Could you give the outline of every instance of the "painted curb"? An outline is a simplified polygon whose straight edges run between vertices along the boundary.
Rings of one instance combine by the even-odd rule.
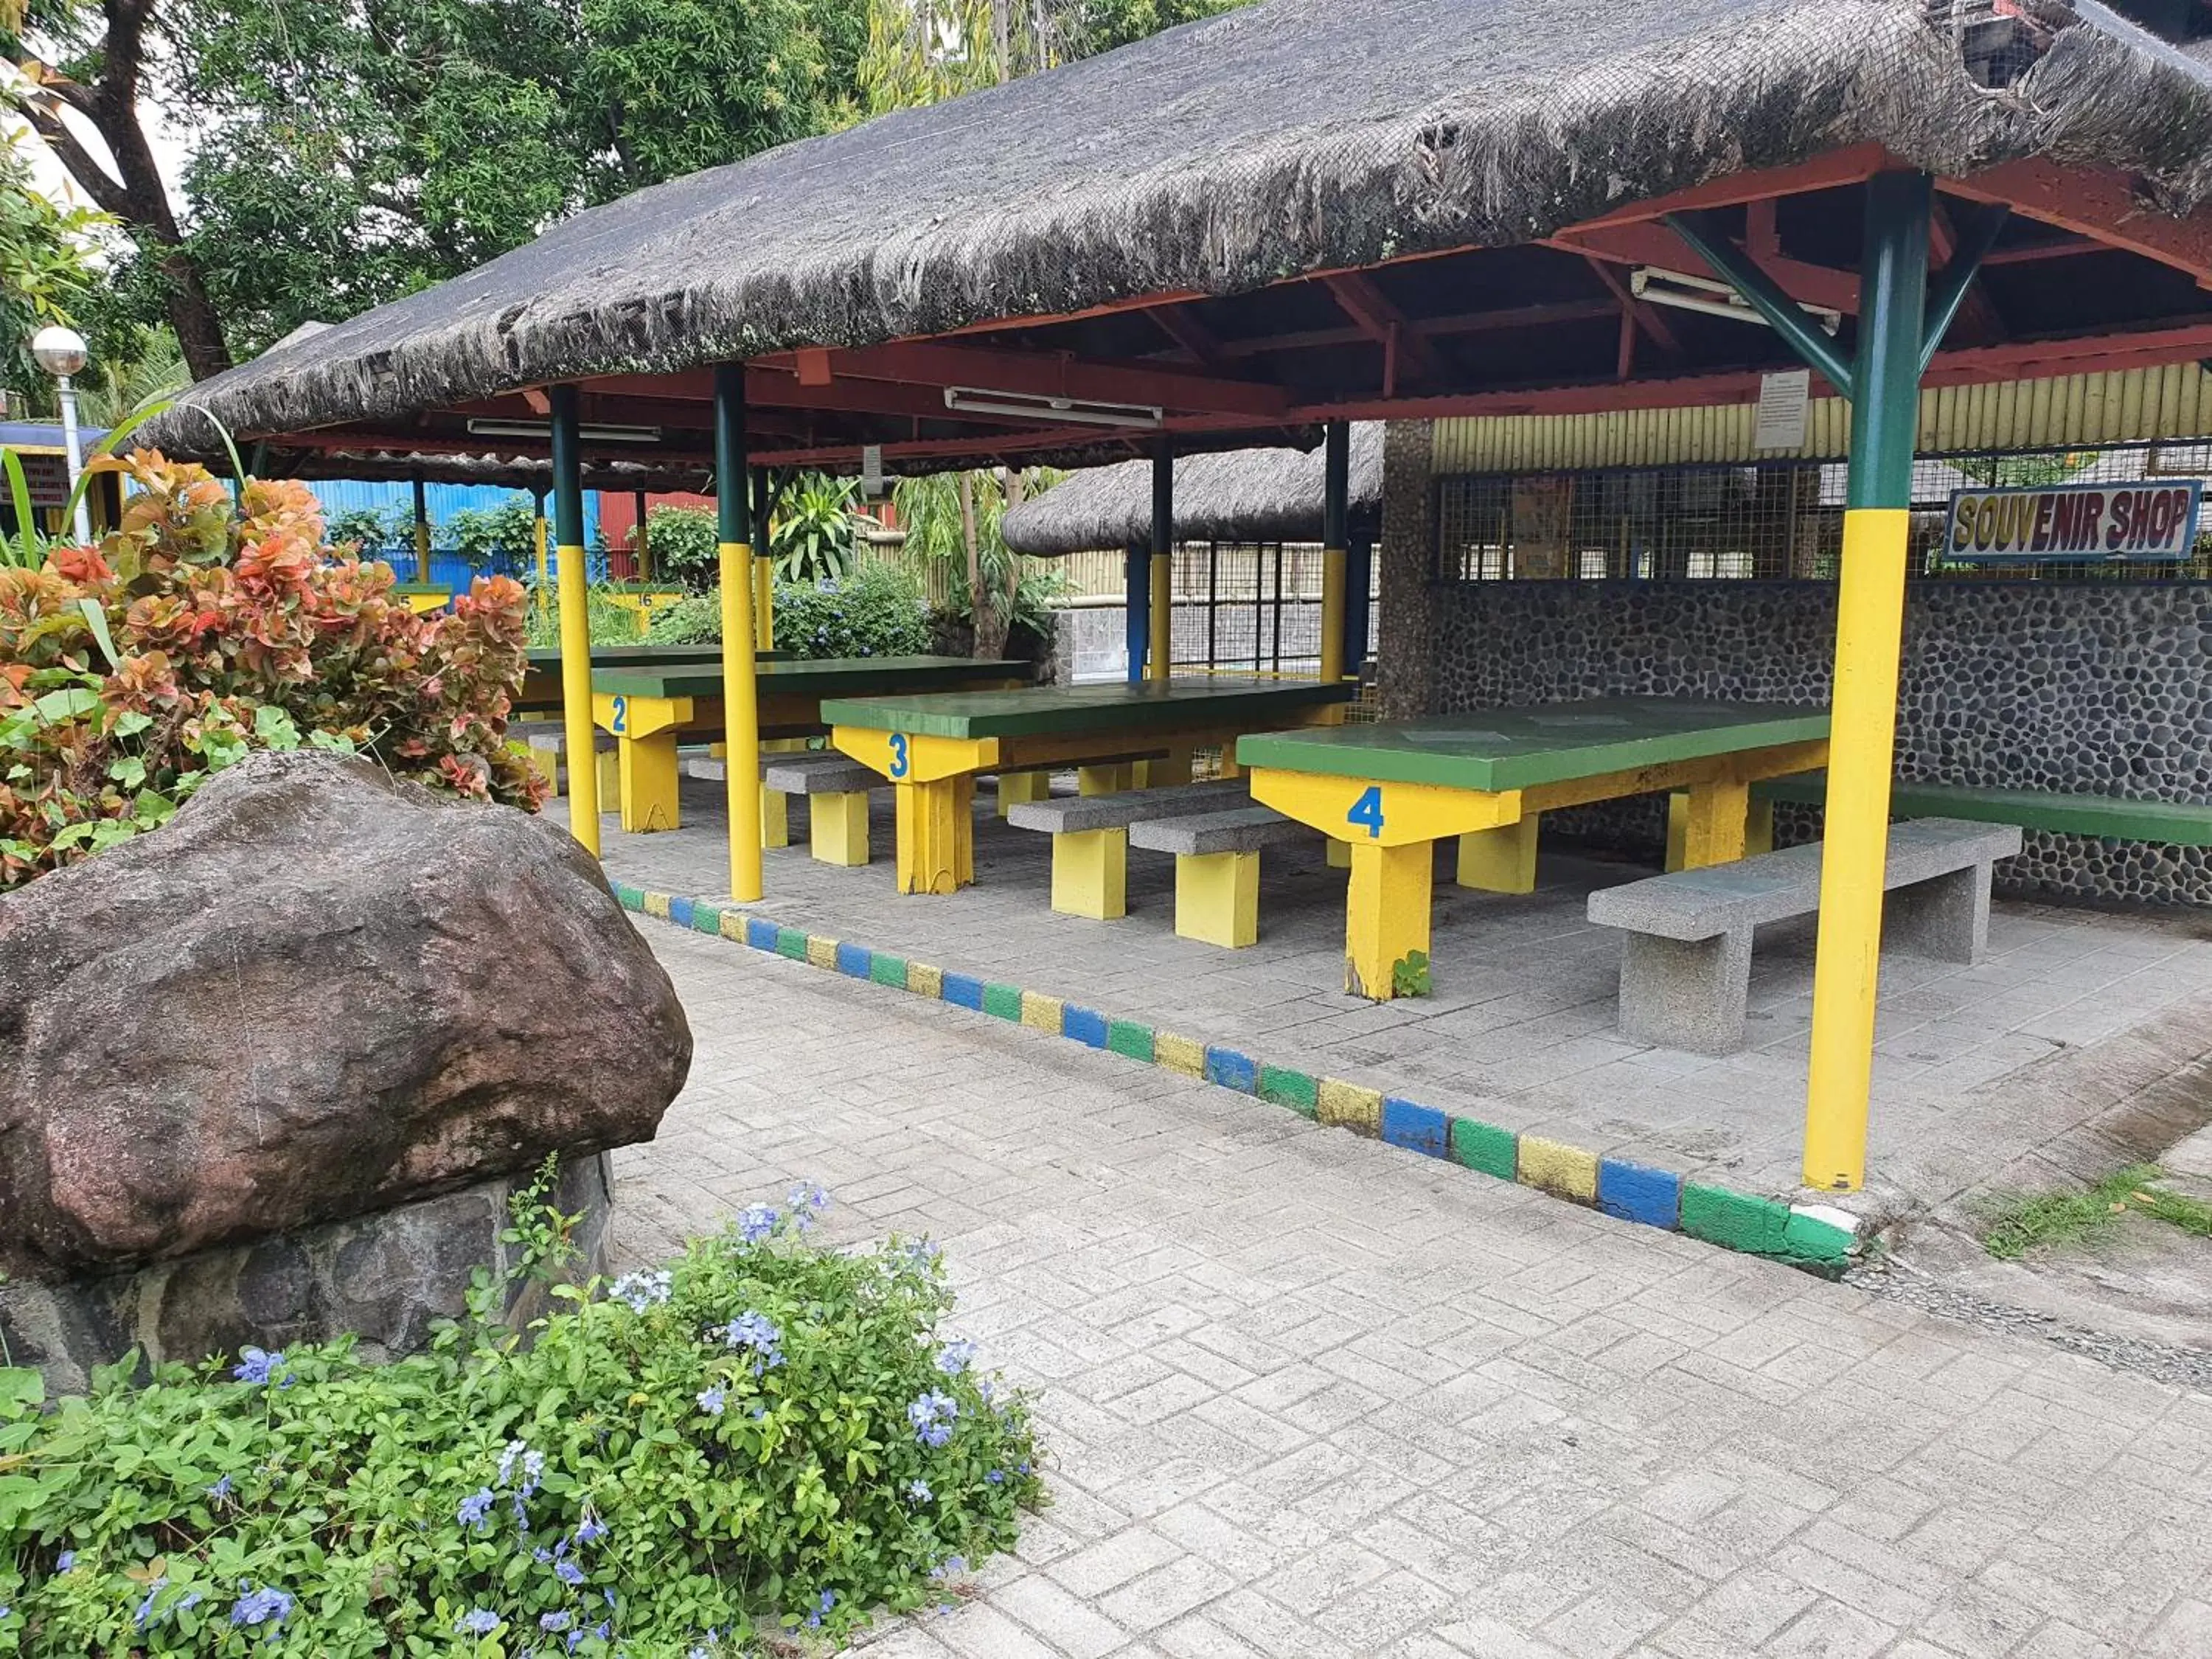
[[[1849,1265],[1860,1249],[1859,1218],[1832,1205],[1801,1205],[1740,1192],[1423,1106],[1352,1082],[1274,1065],[1234,1048],[1208,1045],[1058,998],[806,933],[685,898],[611,883],[624,909],[853,978],[951,1004],[1257,1097],[1311,1120],[1541,1191],[1635,1224],[1686,1234],[1722,1248],[1773,1259],[1832,1277]]]

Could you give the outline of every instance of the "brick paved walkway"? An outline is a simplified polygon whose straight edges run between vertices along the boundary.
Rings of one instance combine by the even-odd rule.
[[[783,924],[995,979],[1517,1131],[1750,1191],[1784,1196],[1799,1183],[1813,958],[1811,921],[1762,930],[1751,988],[1752,1047],[1722,1060],[1652,1048],[1620,1039],[1615,1028],[1619,936],[1585,921],[1588,891],[1647,872],[1546,853],[1538,893],[1511,897],[1458,890],[1441,860],[1435,909],[1435,994],[1378,1006],[1341,993],[1344,874],[1325,867],[1317,845],[1269,853],[1263,862],[1261,943],[1233,953],[1173,934],[1171,860],[1139,851],[1129,857],[1129,917],[1106,924],[1050,913],[1048,836],[1008,829],[984,805],[978,820],[978,884],[951,897],[900,897],[890,891],[889,792],[878,791],[872,866],[854,871],[811,863],[802,845],[768,854],[766,914]],[[2098,1174],[2146,1157],[2212,1118],[2212,1101],[2146,1103],[2145,1093],[2212,1054],[2212,941],[2199,919],[2138,919],[2000,902],[1987,962],[1972,968],[1885,957],[1867,1192],[1848,1201],[1882,1219],[1938,1206],[1980,1185],[2041,1186],[2069,1172]],[[719,785],[685,780],[681,831],[632,836],[606,820],[606,868],[618,880],[709,900],[727,892],[726,848]],[[794,803],[792,828],[804,841],[804,808]]]
[[[643,922],[690,1009],[698,1045],[690,1084],[654,1145],[618,1153],[618,1254],[638,1261],[804,1176],[831,1187],[837,1237],[925,1231],[943,1244],[960,1299],[952,1327],[1038,1397],[1054,1504],[1027,1525],[1018,1555],[984,1569],[974,1602],[865,1643],[868,1659],[1465,1659],[1465,1655],[1828,1659],[2212,1654],[2212,1403],[2053,1349],[1931,1319],[1835,1285],[1308,1123],[1285,1110],[982,1017]]]

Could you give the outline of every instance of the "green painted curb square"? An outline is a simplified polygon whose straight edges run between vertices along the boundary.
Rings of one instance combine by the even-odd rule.
[[[1151,1064],[1155,1059],[1154,1031],[1151,1026],[1114,1018],[1109,1022],[1107,1048],[1110,1052]]]
[[[719,908],[701,904],[695,904],[692,912],[692,927],[696,932],[709,934],[720,934],[722,913]]]
[[[1713,1243],[1750,1254],[1780,1255],[1787,1253],[1786,1231],[1791,1215],[1786,1205],[1723,1188],[1686,1183],[1682,1188],[1680,1221],[1681,1231]]]
[[[1510,1182],[1517,1178],[1517,1137],[1512,1132],[1471,1120],[1454,1118],[1450,1122],[1449,1146],[1451,1158],[1461,1164]]]
[[[1840,1266],[1848,1261],[1858,1241],[1855,1233],[1816,1218],[1791,1212],[1784,1228],[1784,1249],[1791,1260]]]
[[[1262,1064],[1259,1068],[1258,1093],[1262,1099],[1289,1109],[1309,1119],[1316,1116],[1318,1088],[1316,1078],[1303,1072]]]
[[[776,937],[776,951],[779,955],[793,960],[805,961],[808,956],[808,939],[806,934],[800,929],[778,927]]]
[[[1016,1023],[1022,1020],[1022,993],[1018,988],[1003,984],[986,982],[983,993],[983,1012],[989,1015]]]
[[[641,889],[617,884],[613,889],[614,894],[623,908],[632,912],[642,912],[644,895]]]
[[[869,976],[873,982],[903,989],[907,987],[908,964],[905,959],[878,952],[872,957]]]

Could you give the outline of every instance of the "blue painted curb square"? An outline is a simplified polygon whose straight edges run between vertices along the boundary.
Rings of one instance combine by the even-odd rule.
[[[1062,1010],[1062,1035],[1096,1048],[1106,1048],[1109,1034],[1108,1023],[1104,1016],[1097,1012],[1066,1004]]]
[[[774,922],[757,917],[748,917],[745,923],[745,942],[750,947],[771,951],[777,950],[779,929]]]
[[[1600,1159],[1597,1205],[1603,1212],[1619,1218],[1674,1231],[1679,1224],[1681,1177],[1662,1170],[1610,1159]]]
[[[672,896],[669,905],[669,921],[675,925],[688,929],[692,926],[693,902],[690,898]]]
[[[1449,1157],[1449,1119],[1444,1112],[1394,1097],[1386,1097],[1382,1104],[1380,1133],[1383,1141],[1436,1158]]]
[[[870,978],[872,963],[872,952],[866,947],[841,942],[837,945],[836,951],[836,968],[839,973],[858,978]]]
[[[983,1006],[983,981],[973,975],[948,972],[942,977],[941,997],[944,1001],[981,1012]]]
[[[1257,1076],[1255,1062],[1249,1057],[1234,1050],[1209,1047],[1206,1049],[1206,1073],[1208,1080],[1219,1085],[1247,1093],[1257,1093]]]

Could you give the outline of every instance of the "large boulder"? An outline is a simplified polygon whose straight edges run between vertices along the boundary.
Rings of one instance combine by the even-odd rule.
[[[672,984],[611,895],[595,862],[555,824],[508,808],[446,799],[360,758],[305,752],[257,755],[209,781],[167,826],[0,897],[0,1272],[41,1282],[159,1261],[413,1201],[532,1166],[551,1151],[575,1156],[648,1139],[687,1076],[692,1039]]]

